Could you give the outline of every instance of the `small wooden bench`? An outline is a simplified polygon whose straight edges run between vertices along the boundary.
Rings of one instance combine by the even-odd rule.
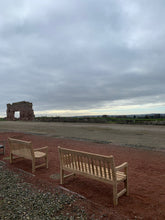
[[[124,194],[128,195],[128,163],[126,162],[120,165],[115,167],[114,159],[113,156],[104,156],[96,154],[79,151],[64,148],[58,147],[59,152],[60,164],[60,184],[64,184],[64,178],[68,177],[74,174],[80,174],[90,178],[111,184],[113,187],[113,204],[116,205],[118,204],[118,198]],[[117,187],[120,182],[124,182],[124,188],[119,192],[118,193]],[[64,171],[72,172],[70,173],[72,174],[64,175]]]
[[[47,169],[48,167],[48,148],[47,146],[45,147],[34,149],[33,150],[32,143],[29,141],[25,141],[17,139],[12,138],[8,138],[10,151],[10,163],[13,163],[13,157],[15,154],[16,158],[21,158],[28,159],[32,161],[32,173],[34,173],[36,168],[43,167],[44,165]],[[37,160],[39,159],[42,158],[44,159],[44,163],[42,163],[38,165],[36,165]]]

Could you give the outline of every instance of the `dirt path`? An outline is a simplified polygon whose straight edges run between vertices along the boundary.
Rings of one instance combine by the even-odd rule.
[[[58,146],[79,150],[105,155],[114,155],[115,164],[118,165],[126,161],[128,162],[129,170],[128,174],[129,180],[129,196],[123,196],[119,199],[119,203],[117,207],[113,207],[113,191],[110,185],[81,176],[77,175],[75,177],[71,177],[65,180],[64,188],[85,197],[83,200],[88,212],[96,215],[90,219],[108,220],[112,219],[116,220],[139,219],[143,219],[147,220],[154,219],[165,220],[165,174],[164,170],[165,164],[165,153],[156,151],[145,150],[136,148],[124,147],[110,143],[98,143],[61,138],[49,137],[46,135],[39,135],[25,134],[18,132],[0,132],[0,139],[5,139],[6,141],[8,137],[12,137],[32,141],[34,147],[37,148],[39,147],[48,146],[48,151],[49,169],[41,168],[36,170],[34,178],[30,176],[32,183],[42,186],[44,184],[52,184],[53,187],[59,187],[59,170]],[[0,160],[3,160],[10,169],[16,168],[22,170],[27,173],[31,173],[31,161],[27,160],[21,160],[11,164],[9,162],[9,148],[7,143],[5,155],[0,154]]]
[[[100,216],[105,216],[105,218],[97,218],[100,219],[158,219],[162,220],[165,219],[165,185],[163,184],[165,180],[164,170],[165,162],[165,153],[160,151],[165,151],[165,126],[120,125],[116,124],[91,124],[69,123],[55,123],[33,122],[2,122],[0,124],[0,139],[6,139],[12,136],[31,141],[35,147],[49,146],[49,169],[38,169],[36,172],[35,181],[42,180],[51,183],[55,186],[59,186],[59,163],[57,146],[86,151],[95,153],[108,155],[112,154],[115,158],[116,165],[118,165],[125,161],[127,161],[129,165],[129,184],[130,194],[128,197],[124,196],[119,199],[119,205],[114,208],[112,202],[112,188],[107,184],[103,184],[98,181],[96,181],[78,176],[69,179],[65,182],[64,187],[83,196],[87,199],[86,204],[88,208],[90,207],[87,201],[91,201],[98,205],[101,208],[91,209]],[[24,160],[10,165],[8,159],[9,153],[9,149],[7,144],[5,156],[0,155],[0,160],[4,160],[10,168],[14,167],[31,173],[31,166],[30,162]],[[130,146],[134,146],[137,148],[123,147],[121,145]],[[52,176],[58,177],[52,180]],[[158,150],[157,152],[151,150]],[[116,218],[118,214],[120,217]]]
[[[141,148],[145,149],[149,149],[163,151],[165,150],[165,126],[140,125],[108,124],[99,124],[77,123],[65,123],[43,122],[32,122],[10,121],[0,121],[0,131],[7,131],[5,132],[11,131],[28,133],[63,138],[71,139],[84,140],[96,142],[108,143],[119,144],[125,146],[129,146]]]

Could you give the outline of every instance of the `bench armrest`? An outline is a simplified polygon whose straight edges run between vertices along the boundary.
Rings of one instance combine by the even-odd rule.
[[[34,151],[41,151],[39,150],[43,151],[41,150],[46,150],[47,152],[48,146],[44,146],[46,147],[38,148],[34,148]]]
[[[124,162],[124,163],[120,165],[115,167],[115,170],[118,171],[124,168],[127,168],[128,167],[128,163],[126,162]]]

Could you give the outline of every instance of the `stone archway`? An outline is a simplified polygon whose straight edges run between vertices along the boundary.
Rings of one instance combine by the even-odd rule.
[[[34,112],[32,108],[32,103],[23,101],[21,102],[14,103],[10,104],[7,104],[7,119],[10,120],[15,120],[15,112],[20,112],[20,116],[19,120],[34,120],[35,116],[34,117]]]

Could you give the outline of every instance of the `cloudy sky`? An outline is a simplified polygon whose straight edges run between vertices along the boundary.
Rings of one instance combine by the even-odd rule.
[[[6,104],[21,101],[28,101],[33,103],[33,107],[36,116],[42,115],[59,116],[107,114],[165,113],[165,27],[164,23],[165,19],[165,0],[94,0],[34,0],[0,0],[0,81],[1,79],[0,92],[1,96],[0,103],[0,116],[6,116]]]

